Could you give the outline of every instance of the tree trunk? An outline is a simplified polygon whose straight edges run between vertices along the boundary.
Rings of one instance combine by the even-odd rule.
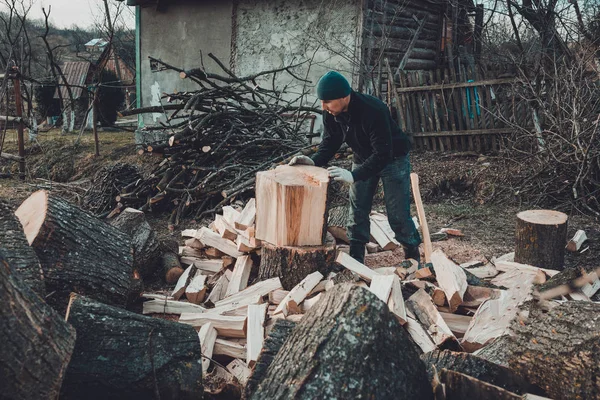
[[[109,224],[128,234],[131,237],[134,254],[134,260],[133,267],[140,275],[143,279],[148,281],[155,279],[161,275],[160,266],[163,249],[156,233],[146,221],[144,212],[131,208],[127,208],[121,212],[119,216],[109,222]]]
[[[328,230],[335,238],[349,244],[349,239],[347,235],[347,225],[348,217],[349,213],[348,206],[339,206],[333,208],[329,210],[328,217]]]
[[[244,399],[249,399],[259,384],[265,377],[268,369],[279,351],[296,325],[295,322],[282,319],[278,319],[275,323],[264,342],[263,348],[251,375],[244,389]]]
[[[6,259],[18,273],[26,284],[30,286],[33,291],[43,298],[45,297],[46,293],[42,269],[39,261],[34,251],[29,245],[23,232],[23,228],[14,213],[14,209],[5,202],[0,200],[0,251],[2,251]]]
[[[565,247],[567,239],[567,215],[559,212],[548,210],[529,210],[517,214],[516,231],[516,239],[515,262],[526,264],[542,268],[561,270],[564,268],[564,259]]]
[[[543,391],[539,388],[531,384],[508,368],[504,367],[468,353],[456,352],[446,350],[442,351],[437,350],[421,355],[421,359],[425,362],[430,381],[434,378],[434,367],[438,372],[444,369],[450,370],[458,372],[518,394],[532,393],[539,395],[544,395]]]
[[[445,400],[462,400],[471,398],[481,400],[521,400],[523,397],[499,387],[495,386],[472,377],[452,370],[442,369],[439,373],[440,382],[444,385],[445,396]]]
[[[22,280],[18,271],[13,267],[5,256],[0,251],[0,342],[0,399],[54,399],[58,397],[63,378],[75,344],[75,331]]]
[[[307,246],[303,247],[283,246],[276,246],[263,241],[261,253],[261,260],[259,268],[259,280],[265,280],[270,278],[279,277],[285,290],[290,290],[304,279],[308,275],[316,271],[321,272],[325,277],[329,273],[330,269],[335,261],[336,251],[335,241],[332,236],[328,234],[326,238],[326,242],[324,246]]]
[[[600,304],[589,302],[579,302],[571,301],[555,307],[546,314],[532,308],[529,319],[523,324],[515,322],[512,327],[514,335],[504,336],[482,350],[478,355],[491,361],[507,366],[530,382],[539,386],[553,399],[571,399],[576,398],[587,399],[600,398],[600,363]]]
[[[299,399],[338,398],[342,399],[361,398],[392,399],[405,398],[432,399],[432,392],[423,363],[419,358],[416,348],[387,306],[368,290],[349,284],[344,284],[327,291],[322,299],[307,312],[288,337],[250,399],[271,399],[292,398]]]
[[[150,398],[171,399],[199,399],[203,396],[202,380],[201,347],[196,331],[190,326],[160,319],[140,315],[100,303],[94,300],[73,294],[67,313],[68,320],[77,330],[77,339],[73,356],[67,372],[61,393],[61,399],[146,399]]]
[[[46,299],[50,305],[62,311],[66,306],[71,292],[87,295],[105,303],[125,307],[133,276],[131,240],[126,234],[96,218],[87,212],[41,189],[34,193],[22,203],[15,213],[23,225],[25,234],[29,243],[35,251],[41,264],[45,279],[47,291],[53,294]]]

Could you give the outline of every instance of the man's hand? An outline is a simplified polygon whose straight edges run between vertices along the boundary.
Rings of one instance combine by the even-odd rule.
[[[309,157],[302,155],[298,156],[296,156],[292,158],[288,164],[289,165],[291,166],[296,165],[310,165],[314,166],[314,161]]]
[[[328,170],[329,176],[333,178],[336,181],[340,181],[345,182],[351,184],[355,181],[351,172],[345,169],[337,167],[330,167],[326,170]]]

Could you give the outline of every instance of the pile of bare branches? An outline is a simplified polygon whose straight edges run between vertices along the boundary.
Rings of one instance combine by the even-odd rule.
[[[119,207],[126,206],[155,211],[172,210],[170,226],[178,225],[181,218],[187,215],[194,215],[198,218],[215,211],[235,198],[252,189],[257,171],[268,169],[309,145],[306,135],[301,133],[303,122],[310,112],[319,112],[312,108],[299,108],[292,105],[295,100],[284,100],[284,93],[275,89],[263,89],[256,84],[258,78],[284,71],[294,76],[289,67],[263,72],[247,77],[237,77],[216,58],[210,55],[225,72],[225,76],[205,72],[202,68],[185,71],[154,59],[166,68],[180,72],[180,76],[194,80],[200,86],[198,91],[168,95],[168,101],[174,104],[135,110],[129,113],[173,111],[161,128],[169,133],[169,140],[148,144],[139,152],[163,155],[164,159],[148,178],[136,183],[118,196]]]
[[[115,204],[115,198],[122,190],[126,190],[137,182],[141,181],[142,176],[138,168],[132,165],[121,163],[104,167],[98,170],[91,181],[90,187],[86,192],[82,204],[83,207],[97,215],[104,216],[108,214],[113,208]]]
[[[587,62],[564,59],[553,64],[553,69],[539,68],[533,75],[530,71],[520,70],[520,83],[512,88],[519,99],[529,104],[534,128],[513,125],[518,132],[513,138],[514,142],[504,150],[502,156],[506,162],[504,182],[511,185],[504,187],[520,199],[535,205],[577,211],[600,216],[600,82],[597,75],[590,73]],[[509,117],[503,116],[507,122]]]

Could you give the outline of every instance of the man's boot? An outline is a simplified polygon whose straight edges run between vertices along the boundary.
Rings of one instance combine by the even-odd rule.
[[[351,243],[349,252],[350,256],[360,263],[364,264],[365,252],[365,245],[363,244],[355,243]]]
[[[419,264],[419,269],[421,268],[420,257],[420,251],[418,246],[403,246],[403,247],[405,254],[405,259],[412,259],[416,260]]]

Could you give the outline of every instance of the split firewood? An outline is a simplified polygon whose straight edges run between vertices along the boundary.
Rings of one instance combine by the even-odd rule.
[[[451,312],[454,312],[463,301],[464,294],[467,288],[467,278],[463,269],[447,258],[443,252],[438,249],[430,256],[434,267],[438,284],[445,293]]]
[[[216,355],[222,355],[234,358],[245,360],[247,354],[247,350],[246,346],[230,340],[221,339],[217,338],[214,345],[213,354]]]
[[[223,274],[219,278],[213,287],[208,296],[206,300],[207,303],[215,304],[226,296],[227,291],[232,273],[230,270],[225,270]]]
[[[525,323],[514,321],[511,326],[510,335],[506,335],[478,352],[478,356],[508,367],[528,381],[544,389],[548,397],[558,399],[577,398],[586,399],[597,398],[599,394],[598,382],[597,378],[600,374],[600,366],[597,361],[600,357],[600,305],[592,302],[579,302],[569,301],[554,307],[547,312],[530,312],[529,317]]]
[[[193,277],[197,270],[195,266],[192,264],[181,274],[173,291],[171,294],[174,300],[178,300],[182,297],[185,292],[185,289],[189,282]]]
[[[201,351],[198,335],[192,327],[166,320],[144,316],[106,305],[82,296],[72,295],[66,319],[77,331],[76,345],[61,390],[61,398],[67,399],[98,398],[147,398],[160,395],[161,398],[183,398],[187,396],[203,397]],[[134,374],[131,369],[132,364],[136,366]]]
[[[379,246],[378,244],[369,242],[369,243],[366,244],[366,247],[367,253],[372,254],[377,253],[379,250]]]
[[[239,292],[246,288],[248,284],[248,279],[249,279],[253,264],[251,257],[246,255],[247,256],[242,256],[237,259],[225,296],[226,297],[230,296]]]
[[[539,286],[539,293],[536,293],[536,300],[544,301],[567,295],[576,291],[579,291],[588,298],[594,296],[600,288],[600,268],[587,272],[576,269],[565,269],[553,277],[543,285]]]
[[[191,247],[185,246],[179,246],[179,251],[178,253],[180,257],[191,257],[200,258],[203,256],[203,252],[199,249]],[[182,262],[184,262],[185,263],[183,259]]]
[[[391,293],[387,303],[390,310],[397,318],[402,325],[406,324],[407,320],[408,320],[402,292],[402,287],[399,279],[397,275],[393,275],[392,282]]]
[[[219,336],[234,338],[245,338],[246,336],[245,328],[247,316],[227,316],[208,312],[206,313],[197,314],[195,313],[191,314],[185,313],[181,314],[179,322],[183,324],[190,325],[196,328],[199,328],[206,324],[211,323],[217,331]]]
[[[256,246],[253,246],[249,238],[248,238],[243,235],[239,235],[236,237],[236,241],[237,249],[241,252],[246,253],[254,251],[256,248]]]
[[[213,247],[209,247],[204,250],[204,252],[207,257],[214,258],[222,258],[226,254],[221,251]]]
[[[370,216],[370,231],[371,235],[377,244],[385,251],[393,250],[397,248],[400,244],[395,238],[395,234],[391,228],[388,221],[387,217],[384,215],[379,213],[373,212]]]
[[[251,370],[247,367],[245,363],[238,359],[234,359],[231,363],[229,363],[226,367],[229,372],[235,376],[242,386],[245,386],[251,374]]]
[[[43,299],[46,295],[46,291],[42,269],[39,261],[34,251],[29,245],[24,233],[21,223],[14,214],[14,210],[5,200],[0,200],[0,251],[4,255],[5,259],[17,272],[25,283],[36,293]]]
[[[415,344],[420,348],[423,353],[426,353],[437,349],[430,335],[417,320],[415,315],[408,310],[407,311],[407,321],[404,326],[406,330],[411,337]]]
[[[472,317],[464,315],[449,313],[444,312],[440,311],[440,314],[452,332],[457,338],[461,338],[467,330],[471,320],[472,320]]]
[[[303,315],[304,314],[319,302],[323,295],[323,293],[320,293],[315,296],[311,298],[307,299],[306,299],[301,303],[300,307],[300,311]]]
[[[194,239],[198,231],[195,229],[184,229],[186,230],[182,230],[181,235],[183,237],[190,238]]]
[[[256,173],[256,238],[277,246],[315,246],[322,245],[326,230],[327,200],[329,181],[327,170],[312,166],[292,166],[284,165],[272,170]]]
[[[214,225],[218,234],[223,238],[228,240],[235,241],[238,235],[237,231],[233,225],[229,223],[229,222],[223,215],[215,215]]]
[[[573,237],[568,243],[566,247],[567,250],[571,252],[575,252],[579,251],[583,243],[587,240],[587,236],[584,230],[578,230]]]
[[[307,312],[286,339],[248,399],[261,399],[286,397],[309,398],[356,398],[367,392],[374,398],[409,398],[432,399],[432,393],[423,364],[418,357],[417,350],[386,305],[368,291],[350,284],[342,284],[325,293],[323,299]],[[397,379],[399,373],[404,379]],[[390,330],[396,334],[389,335]]]
[[[213,327],[211,323],[202,326],[199,331],[198,336],[201,345],[202,359],[202,370],[203,374],[206,374],[210,365],[211,360],[213,353],[214,348],[217,337],[217,330]]]
[[[290,301],[294,301],[296,305],[299,305],[319,282],[323,279],[323,275],[320,272],[316,271],[309,275],[291,290],[281,302],[275,310],[274,314],[283,313],[283,315],[287,317],[289,311],[288,308],[288,304]]]
[[[193,238],[186,239],[184,243],[186,247],[198,250],[202,250],[204,247],[204,246],[198,239],[191,237]]]
[[[156,313],[161,314],[173,314],[194,313],[203,313],[209,310],[205,308],[195,304],[181,301],[164,299],[154,299],[143,303],[143,314],[152,314]]]
[[[245,230],[254,225],[256,214],[256,202],[255,198],[249,199],[244,208],[238,217],[235,221],[235,227],[241,230]]]
[[[255,305],[248,305],[247,324],[247,354],[246,361],[249,367],[253,367],[257,360],[263,346],[265,330],[264,327],[265,320],[268,304]]]
[[[469,263],[461,264],[460,267],[481,279],[492,278],[499,274],[499,272],[494,265],[490,263],[487,264],[477,261]]]
[[[185,288],[185,295],[189,302],[193,304],[199,304],[203,302],[206,294],[207,288],[205,284],[206,282],[207,276],[200,273],[200,271],[197,271],[194,277],[190,281],[190,282]]]
[[[222,238],[217,234],[209,229],[203,226],[199,231],[196,237],[198,239],[204,244],[210,247],[213,247],[234,258],[240,257],[244,254],[237,250],[236,244],[229,240]]]
[[[289,294],[289,291],[287,291],[283,289],[279,289],[269,293],[269,303],[275,305],[279,305],[284,298]]]
[[[416,316],[421,323],[426,327],[436,345],[441,348],[450,349],[461,349],[458,341],[442,317],[429,296],[424,290],[420,289],[407,300],[406,305]]]
[[[333,208],[329,210],[328,216],[327,229],[330,234],[337,240],[345,243],[349,243],[349,239],[347,235],[347,222],[348,218],[349,210],[347,206],[339,206]]]
[[[368,282],[371,282],[372,278],[378,273],[357,261],[346,253],[339,251],[335,261],[340,264],[349,270],[357,274],[362,278]]]
[[[15,213],[21,223],[28,242],[33,248],[40,262],[44,273],[47,292],[53,294],[45,298],[49,305],[63,311],[68,303],[69,296],[72,291],[95,298],[105,303],[125,307],[134,275],[131,239],[123,232],[99,220],[91,214],[43,190],[34,193],[22,203]]]
[[[327,233],[324,245],[312,246],[276,246],[263,241],[262,252],[258,275],[259,280],[271,278],[276,276],[280,278],[284,289],[290,290],[300,282],[308,275],[318,270],[324,276],[328,274],[334,263],[336,255],[336,248],[335,241],[331,235]]]
[[[279,278],[272,278],[267,280],[258,282],[235,294],[227,297],[215,303],[215,307],[220,307],[233,304],[252,304],[251,301],[253,301],[258,297],[266,296],[271,292],[282,288]]]
[[[461,230],[457,229],[449,228],[442,228],[440,231],[440,232],[445,233],[451,236],[461,237],[465,236],[464,235]]]
[[[58,398],[61,385],[75,345],[75,330],[57,313],[38,296],[23,278],[22,274],[17,270],[0,249],[0,332],[0,339],[3,343],[0,355],[1,397],[8,399],[25,399]]]

